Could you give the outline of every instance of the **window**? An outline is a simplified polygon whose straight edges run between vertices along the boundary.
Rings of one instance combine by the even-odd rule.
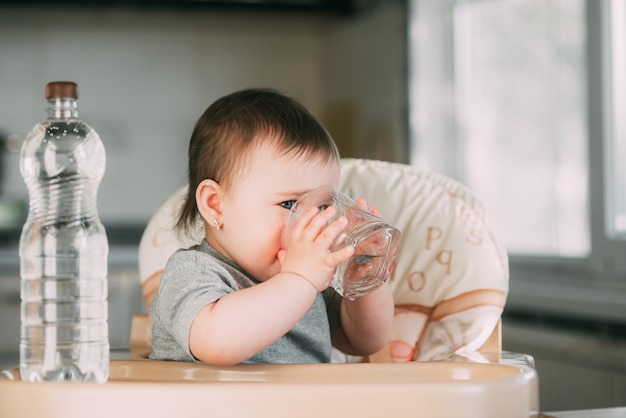
[[[409,60],[411,163],[454,177],[471,188],[484,203],[511,256],[511,303],[590,314],[625,318],[626,307],[626,223],[626,19],[626,3],[619,0],[409,0]]]
[[[606,155],[607,167],[608,193],[607,234],[613,238],[626,238],[626,118],[622,115],[626,115],[626,46],[624,40],[626,40],[626,3],[619,0],[612,0],[606,20],[610,22],[609,37],[609,56],[608,75],[609,85],[607,90],[610,94],[608,107],[610,111],[610,116],[606,123],[611,125],[610,136],[612,140],[607,141],[607,151]]]
[[[468,2],[452,2],[445,16],[438,10],[436,19],[424,14],[417,25],[429,19],[429,29],[448,33],[448,47],[437,45],[416,49],[416,88],[429,84],[428,91],[417,91],[414,113],[419,121],[423,111],[440,91],[444,92],[440,109],[448,114],[438,123],[455,125],[453,132],[437,126],[437,121],[430,120],[416,126],[417,145],[414,149],[414,161],[421,165],[423,159],[437,165],[442,163],[420,147],[419,138],[448,142],[452,152],[443,154],[440,158],[456,155],[454,169],[448,173],[465,183],[480,196],[492,215],[509,249],[514,253],[535,255],[586,256],[590,250],[587,203],[586,105],[585,100],[586,76],[584,3],[580,0],[551,1],[539,0],[487,0]],[[442,74],[434,66],[432,55],[438,55],[439,65],[447,67]],[[423,34],[418,26],[416,37]],[[429,66],[433,74],[422,69]],[[417,1],[418,7],[427,2]]]

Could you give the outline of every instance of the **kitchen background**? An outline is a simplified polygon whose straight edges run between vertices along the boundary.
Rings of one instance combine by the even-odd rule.
[[[107,171],[99,191],[99,211],[110,237],[110,335],[112,348],[126,348],[132,314],[143,311],[137,272],[137,244],[150,217],[170,194],[185,182],[186,147],[193,125],[207,106],[220,96],[245,87],[277,87],[296,97],[316,114],[331,131],[345,156],[413,163],[417,146],[411,142],[411,71],[418,67],[410,50],[409,16],[415,12],[418,1],[265,1],[263,6],[223,1],[123,1],[57,2],[53,8],[47,2],[0,2],[0,285],[0,369],[17,365],[19,337],[19,265],[17,243],[27,196],[18,168],[19,144],[33,125],[45,118],[44,84],[52,80],[73,80],[79,84],[81,116],[99,132],[107,150]],[[619,311],[605,321],[601,316],[546,315],[542,309],[532,309],[535,295],[516,285],[516,271],[511,271],[512,294],[504,316],[504,349],[534,355],[540,377],[541,405],[547,411],[626,405],[626,318]],[[545,269],[537,271],[538,278],[549,273]]]

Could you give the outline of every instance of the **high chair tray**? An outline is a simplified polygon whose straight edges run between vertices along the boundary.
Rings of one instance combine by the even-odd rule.
[[[110,377],[106,384],[80,383],[27,383],[19,380],[19,369],[6,370],[0,383],[0,417],[76,418],[147,417],[318,417],[322,416],[341,417],[409,417],[422,416],[446,418],[476,417],[487,418],[533,417],[538,409],[537,376],[534,369],[517,365],[484,363],[442,362],[365,364],[241,365],[230,367],[214,367],[202,364],[145,360],[111,360]]]

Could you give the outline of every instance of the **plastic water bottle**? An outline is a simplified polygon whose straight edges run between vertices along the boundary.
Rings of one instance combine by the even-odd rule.
[[[21,281],[21,316],[20,371],[22,380],[34,382],[44,381],[107,382],[109,370],[108,314],[107,296],[108,240],[96,207],[97,191],[105,170],[106,157],[103,145],[96,131],[79,119],[77,85],[72,82],[51,82],[46,85],[46,98],[49,104],[47,120],[35,126],[25,139],[21,151],[20,169],[29,193],[29,213],[21,234],[19,246]]]

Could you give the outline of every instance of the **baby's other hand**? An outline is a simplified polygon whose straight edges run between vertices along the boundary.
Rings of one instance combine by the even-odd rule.
[[[379,217],[381,217],[380,212],[378,209],[374,208],[370,208],[366,200],[366,199],[361,197],[361,198],[358,199],[357,202],[359,205],[360,206],[367,209],[371,211],[371,213]]]
[[[343,215],[330,224],[328,223],[335,215],[335,208],[329,207],[322,211],[317,208],[312,208],[304,213],[292,228],[288,249],[279,251],[278,255],[282,273],[292,273],[302,276],[311,282],[319,292],[327,288],[337,266],[354,254],[354,247],[348,246],[333,252],[329,249],[337,237],[347,225],[347,220]]]

